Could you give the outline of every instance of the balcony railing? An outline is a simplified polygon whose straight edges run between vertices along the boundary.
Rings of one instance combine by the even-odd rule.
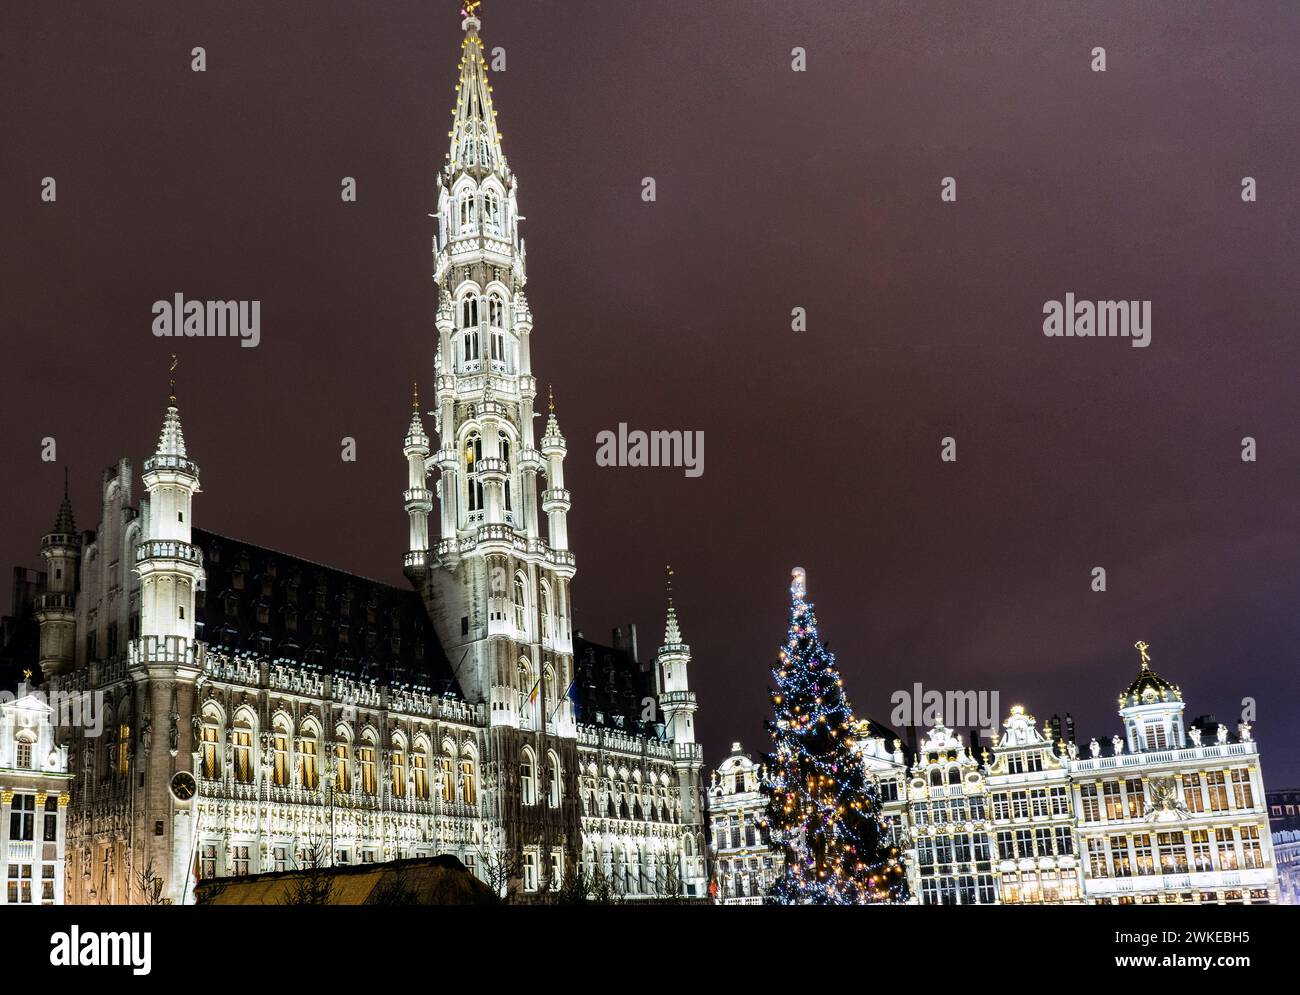
[[[173,470],[186,473],[192,476],[198,477],[198,465],[185,457],[170,455],[154,455],[144,461],[143,468],[144,473],[149,473],[156,470]]]
[[[202,555],[199,548],[189,543],[174,540],[150,540],[138,544],[136,548],[136,561],[140,562],[146,559],[173,559],[198,564],[202,562]]]

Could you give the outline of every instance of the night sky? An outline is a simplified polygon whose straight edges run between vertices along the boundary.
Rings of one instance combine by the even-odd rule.
[[[1299,783],[1300,505],[1297,137],[1300,133],[1300,10],[1294,3],[955,3],[485,0],[485,47],[507,49],[507,71],[492,76],[507,156],[520,181],[538,383],[553,383],[568,456],[577,627],[602,640],[615,624],[638,621],[643,659],[663,638],[663,565],[671,561],[710,765],[737,739],[763,750],[769,669],[787,624],[789,569],[800,564],[858,713],[886,720],[896,688],[995,690],[1039,716],[1072,711],[1082,738],[1119,732],[1114,699],[1137,672],[1136,639],[1149,641],[1154,669],[1183,686],[1189,717],[1210,711],[1235,727],[1243,696],[1256,698],[1266,784]],[[10,565],[37,565],[68,466],[79,527],[96,527],[100,472],[122,454],[139,463],[155,446],[167,394],[167,354],[180,352],[178,396],[190,451],[203,470],[197,525],[400,585],[407,535],[402,448],[413,378],[432,396],[434,176],[444,159],[460,34],[456,0],[84,4],[45,0],[0,7],[0,555],[6,607]],[[179,291],[190,297],[262,300],[262,343],[153,337],[150,305]],[[1043,337],[1042,304],[1065,296],[1152,300],[1153,343]],[[595,436],[618,427],[704,431],[706,470],[597,468]],[[57,438],[59,463],[40,462],[41,437]],[[358,203],[340,201],[341,177],[357,177]],[[341,437],[357,438],[359,462],[339,460]],[[940,462],[941,437],[957,438],[958,462]],[[940,202],[942,177],[956,177],[958,202]],[[1242,203],[1241,177],[1257,179],[1258,203]],[[43,176],[57,179],[57,203],[40,202]],[[1258,462],[1239,459],[1245,435],[1258,439]],[[807,49],[808,72],[791,72],[792,47]],[[791,308],[807,308],[808,331],[790,330]],[[1107,72],[1089,71],[1093,47],[1106,47]],[[206,47],[207,72],[190,71],[193,46]],[[1092,567],[1107,568],[1108,591],[1091,591]],[[644,176],[656,178],[658,202],[641,201]]]

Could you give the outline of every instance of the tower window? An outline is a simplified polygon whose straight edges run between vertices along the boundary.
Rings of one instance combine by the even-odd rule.
[[[177,518],[178,522],[184,522],[184,511],[177,511]]]
[[[183,621],[186,618],[184,606],[178,606],[178,618]]]

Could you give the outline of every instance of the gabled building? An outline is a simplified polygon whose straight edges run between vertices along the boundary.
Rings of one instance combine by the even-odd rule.
[[[0,895],[0,905],[64,904],[65,826],[70,780],[66,749],[56,742],[53,710],[42,694],[30,692],[21,685],[19,697],[0,697],[0,856],[5,873],[5,886]]]
[[[716,903],[724,905],[758,905],[784,870],[784,855],[770,845],[766,823],[767,797],[761,789],[766,770],[746,753],[737,741],[728,755],[713,772],[707,798],[710,832],[710,854],[714,875],[710,890]]]
[[[1038,730],[1034,718],[1020,706],[1013,707],[1003,726],[1003,733],[995,739],[991,759],[986,750],[988,795],[996,848],[996,866],[1001,904],[1079,904],[1082,900],[1068,757],[1058,751],[1048,737],[1050,727]]]

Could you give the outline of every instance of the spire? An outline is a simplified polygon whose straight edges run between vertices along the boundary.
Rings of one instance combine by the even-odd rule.
[[[666,573],[667,605],[666,627],[664,641],[664,646],[681,646],[683,641],[673,602],[673,594],[672,581],[673,571],[670,565],[665,567]]]
[[[548,447],[548,440],[555,440],[562,449],[564,442],[563,438],[555,412],[555,405],[552,385],[548,385],[548,419],[542,435],[542,443],[544,449]]]
[[[169,381],[168,407],[166,412],[158,446],[155,455],[186,458],[187,454],[178,410],[176,403],[175,387],[176,383],[174,375],[178,365],[178,356],[172,353],[169,371],[172,375]]]
[[[63,500],[58,511],[52,534],[69,535],[75,534],[76,530],[74,517],[69,495],[68,474],[67,468],[65,466],[65,479]]]
[[[412,413],[407,435],[407,446],[427,447],[428,439],[423,426],[419,408],[418,384],[413,382]]]
[[[496,113],[492,106],[491,89],[487,76],[487,66],[478,32],[481,25],[477,13],[480,1],[468,0],[461,9],[463,29],[465,33],[459,65],[460,75],[456,90],[456,103],[452,110],[453,126],[449,133],[450,149],[448,156],[453,170],[474,168],[486,171],[505,168],[505,159],[495,121]]]
[[[173,402],[167,409],[155,456],[171,456],[183,458],[188,458],[178,409]]]

